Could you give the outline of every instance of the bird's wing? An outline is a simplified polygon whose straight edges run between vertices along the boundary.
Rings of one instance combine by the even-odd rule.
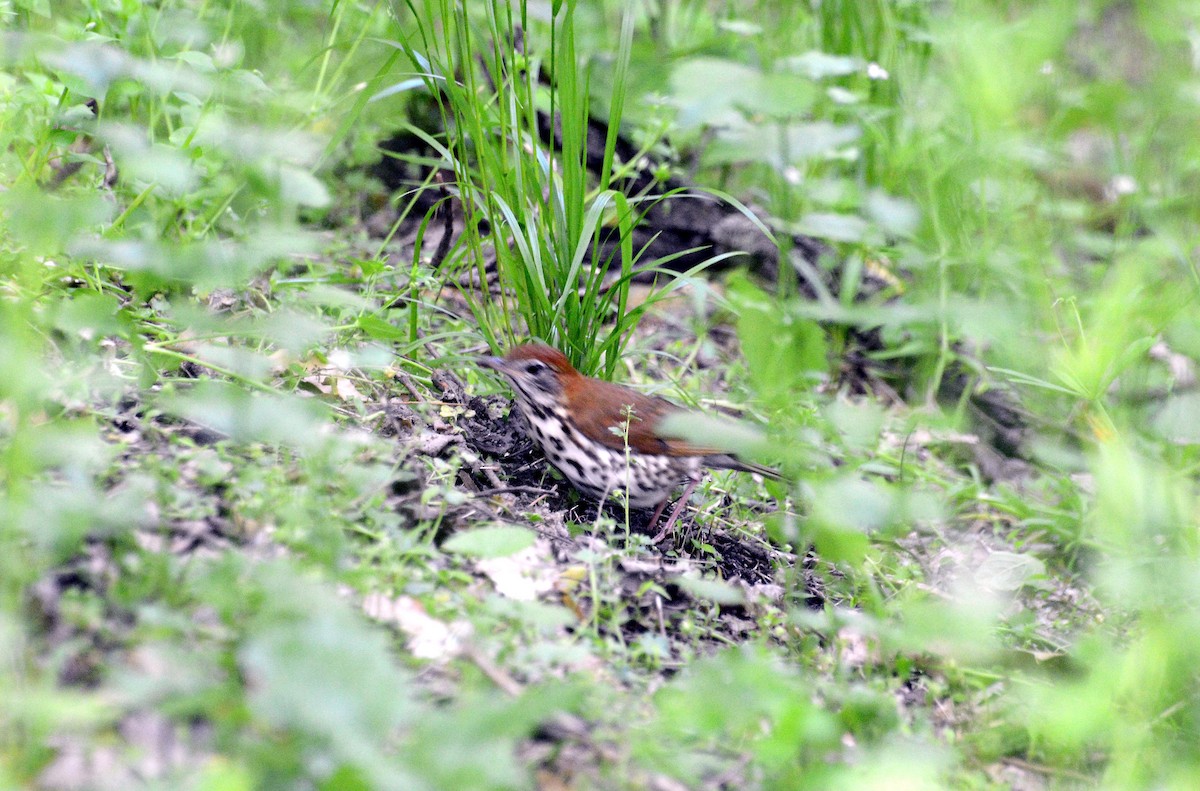
[[[627,446],[634,451],[651,454],[677,456],[702,456],[721,453],[716,449],[706,448],[690,444],[680,439],[664,438],[657,433],[658,425],[666,416],[685,411],[665,399],[649,396],[612,383],[588,379],[586,388],[570,393],[571,413],[581,434],[606,447],[623,451]]]
[[[597,380],[587,380],[587,387],[569,393],[572,416],[582,435],[606,447],[620,451],[628,447],[636,452],[680,457],[701,456],[707,466],[761,474],[766,477],[780,479],[780,473],[773,468],[743,460],[721,448],[693,444],[664,431],[663,421],[669,417],[687,416],[688,411],[662,398],[649,396],[621,386]]]

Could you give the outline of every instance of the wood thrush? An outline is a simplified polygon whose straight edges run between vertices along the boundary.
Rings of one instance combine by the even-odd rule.
[[[658,542],[670,531],[699,480],[702,468],[734,469],[779,478],[777,470],[740,460],[731,454],[693,444],[667,434],[664,424],[677,415],[686,415],[688,411],[661,398],[645,395],[633,389],[579,374],[561,352],[542,344],[530,343],[513,347],[505,357],[482,357],[478,364],[502,374],[512,383],[520,410],[528,423],[530,433],[550,461],[578,490],[600,501],[617,492],[624,492],[631,508],[657,507],[649,525],[655,527],[672,493],[681,485],[687,488],[668,521],[653,540]]]

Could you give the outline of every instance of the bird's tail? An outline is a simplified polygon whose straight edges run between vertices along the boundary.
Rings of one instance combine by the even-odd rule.
[[[744,461],[728,454],[719,454],[705,457],[705,461],[708,466],[720,469],[728,469],[737,471],[755,473],[774,480],[782,480],[783,476],[778,470],[767,466],[751,462]]]

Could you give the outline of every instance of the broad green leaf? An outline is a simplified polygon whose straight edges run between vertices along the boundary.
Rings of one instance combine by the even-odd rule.
[[[368,314],[359,317],[356,321],[357,327],[370,337],[377,340],[388,341],[407,340],[409,336],[404,328],[393,324],[373,315]]]
[[[247,680],[247,705],[259,728],[268,727],[321,744],[336,765],[347,765],[371,778],[372,788],[412,788],[415,780],[384,750],[397,728],[412,722],[415,708],[407,678],[395,665],[385,632],[368,624],[334,591],[284,562],[257,567],[254,574],[261,604],[237,653],[238,665]]]
[[[98,263],[126,270],[131,273],[130,281],[142,286],[148,291],[162,288],[168,285],[189,283],[207,289],[245,285],[246,281],[281,258],[310,250],[316,244],[312,234],[292,228],[259,226],[248,240],[236,243],[227,240],[172,244],[159,241],[111,240],[96,238],[81,238],[70,245],[69,252],[78,257],[95,259]],[[309,293],[321,293],[314,286]],[[345,294],[344,299],[351,300],[353,296]]]
[[[815,84],[801,76],[783,73],[762,75],[759,89],[752,93],[746,93],[736,100],[735,106],[743,112],[755,116],[756,123],[760,118],[766,118],[783,120],[804,117],[810,112],[819,92]]]
[[[1182,445],[1200,444],[1200,393],[1186,393],[1167,398],[1153,417],[1151,424],[1158,435],[1169,442]]]
[[[664,436],[681,439],[698,446],[741,455],[751,456],[762,452],[767,444],[764,434],[758,427],[746,422],[698,412],[681,411],[667,416],[658,426]]]
[[[901,237],[910,237],[916,228],[920,219],[920,213],[914,204],[907,200],[889,195],[881,190],[873,190],[868,193],[865,205],[866,212],[877,225],[889,235]]]
[[[536,540],[536,533],[526,528],[509,525],[500,525],[459,532],[444,542],[441,547],[446,551],[483,558],[505,557],[514,554],[533,545]]]
[[[985,587],[997,591],[1016,591],[1034,578],[1045,574],[1045,565],[1041,560],[1030,555],[1006,551],[997,551],[992,553],[980,564],[975,573],[976,580]]]
[[[751,380],[760,397],[776,408],[793,407],[800,392],[808,388],[829,370],[824,330],[815,322],[782,309],[768,296],[744,278],[730,278],[729,295],[738,312],[737,330],[749,368]]]
[[[862,62],[859,58],[831,55],[818,51],[811,51],[785,59],[782,63],[783,67],[804,75],[815,80],[831,77],[845,76],[857,72],[862,66]]]
[[[183,196],[194,190],[200,178],[195,165],[179,148],[150,142],[145,130],[128,124],[105,123],[99,126],[96,134],[110,146],[122,178],[141,185],[153,185],[153,189],[173,197]]]
[[[33,255],[50,255],[60,253],[82,232],[107,222],[113,215],[112,205],[97,194],[74,198],[62,198],[48,195],[36,190],[17,189],[0,194],[0,208],[6,209],[9,219],[7,225],[16,240],[28,248]]]
[[[758,93],[761,87],[762,75],[757,69],[737,62],[708,57],[700,57],[684,61],[673,70],[670,78],[671,100],[679,109],[677,123],[685,129],[710,125],[724,124],[742,117],[737,106],[748,97]]]
[[[828,156],[856,141],[862,134],[857,126],[820,121],[803,123],[750,123],[740,119],[727,124],[720,130],[717,140],[705,154],[705,160],[717,163],[737,163],[760,162],[782,171],[810,160]]]
[[[300,206],[315,208],[322,208],[328,206],[330,202],[330,196],[324,184],[320,181],[309,171],[301,168],[284,165],[279,171],[281,197],[284,201]]]
[[[861,450],[870,450],[876,446],[886,417],[884,407],[877,402],[869,400],[853,401],[843,398],[838,398],[829,404],[824,411],[826,417],[842,436],[848,447]]]
[[[165,393],[158,400],[159,405],[168,412],[187,419],[222,436],[242,442],[265,442],[303,449],[312,448],[321,443],[329,412],[327,407],[316,399],[281,394],[253,393],[234,384],[212,380],[201,380],[185,392]]]
[[[812,212],[803,216],[795,225],[795,229],[803,234],[831,241],[856,243],[864,241],[870,229],[868,222],[859,216],[847,214],[822,212]]]
[[[745,604],[746,598],[744,590],[733,586],[724,581],[716,579],[684,575],[674,579],[679,587],[696,598],[710,601],[719,605],[728,606]]]
[[[129,329],[130,323],[120,312],[121,307],[117,298],[111,294],[92,291],[77,291],[52,302],[48,307],[53,325],[62,332],[89,340],[98,339],[105,336],[123,333]]]

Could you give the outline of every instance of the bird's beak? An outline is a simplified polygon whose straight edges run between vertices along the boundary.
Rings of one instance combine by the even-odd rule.
[[[506,368],[506,364],[503,358],[492,356],[484,356],[476,358],[476,363],[481,367],[497,371],[498,372],[504,372]]]

